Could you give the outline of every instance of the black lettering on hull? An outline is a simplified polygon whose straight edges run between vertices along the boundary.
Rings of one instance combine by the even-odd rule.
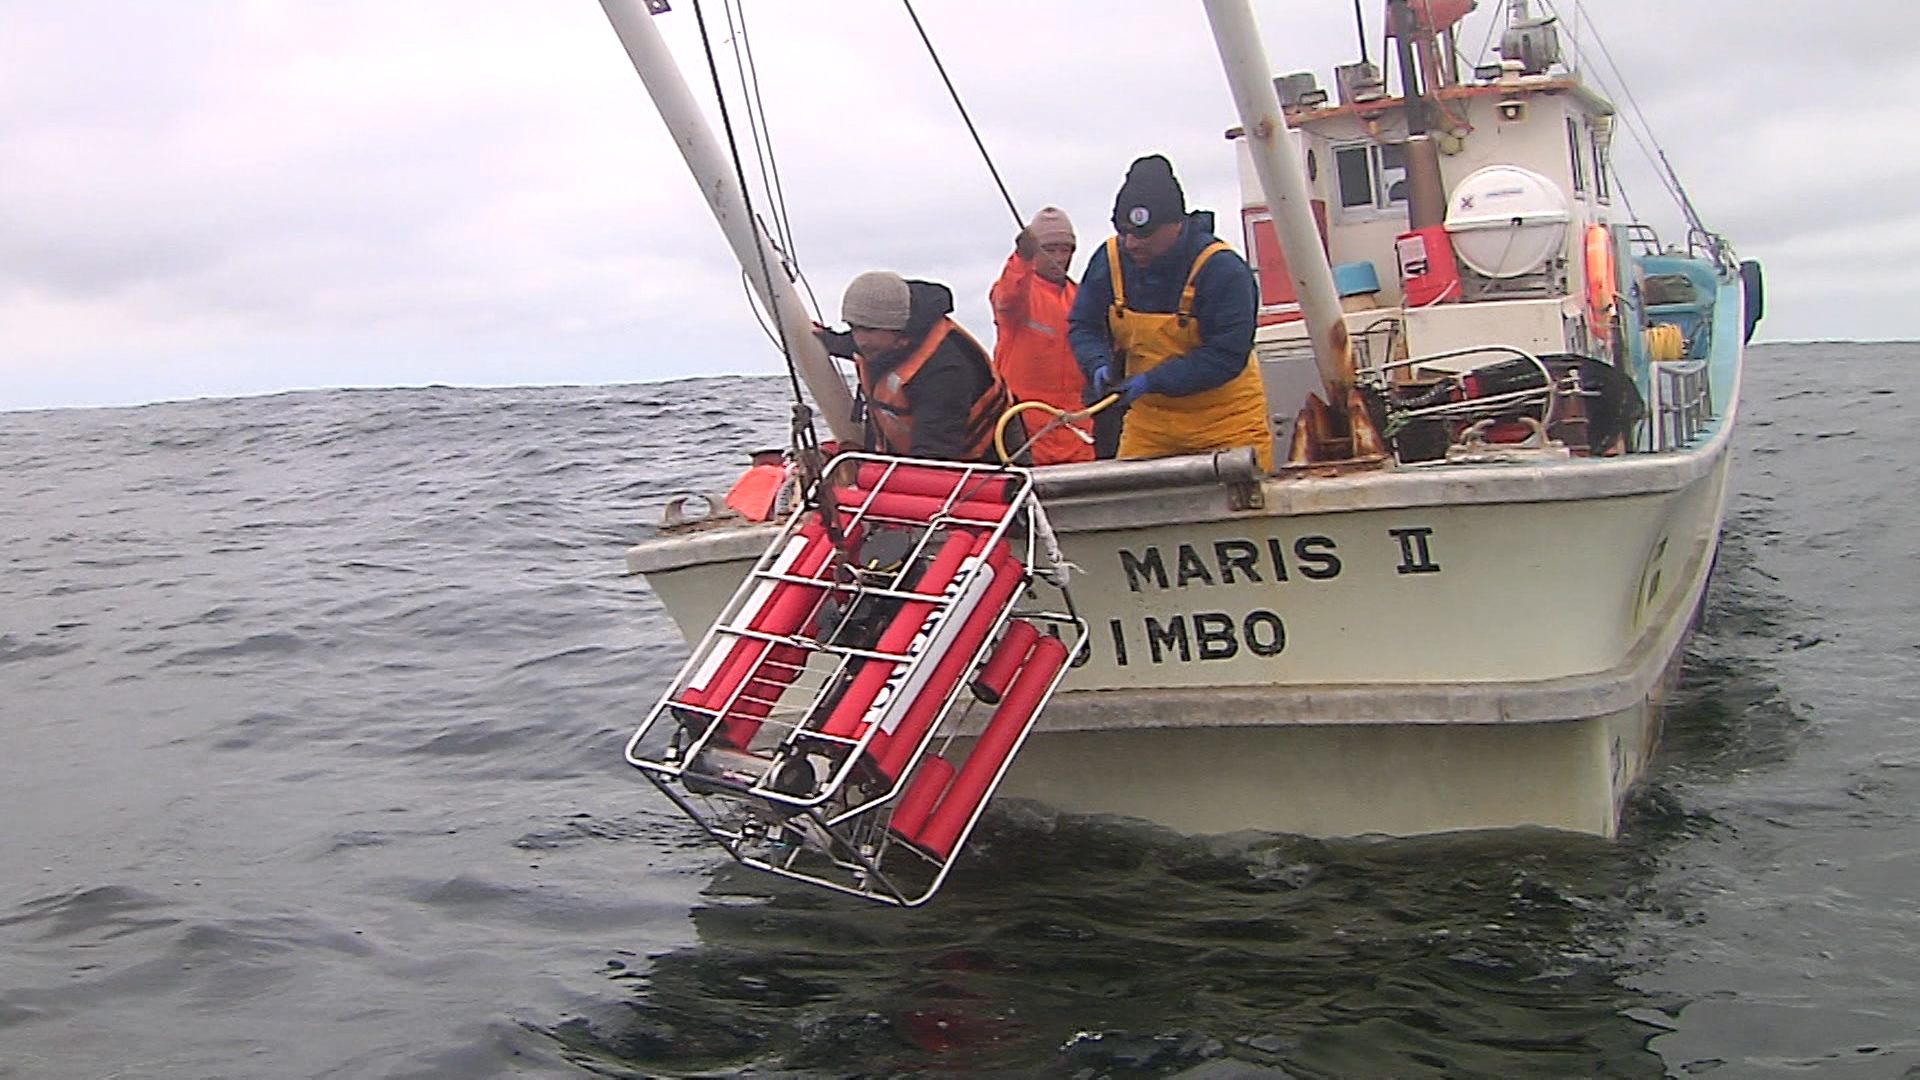
[[[1238,619],[1226,612],[1203,612],[1174,614],[1165,618],[1146,616],[1141,622],[1151,664],[1230,660],[1245,651],[1262,658],[1277,656],[1286,649],[1287,635],[1283,619],[1275,612],[1256,608]],[[1108,620],[1117,667],[1130,665],[1126,629],[1120,619]]]
[[[1442,568],[1433,558],[1430,541],[1434,531],[1431,527],[1389,528],[1388,534],[1399,542],[1401,561],[1395,570],[1399,575],[1434,573],[1440,572]]]
[[[1340,575],[1344,567],[1335,552],[1336,542],[1327,536],[1308,536],[1297,539],[1294,545],[1294,552],[1302,576],[1314,580],[1329,580]]]
[[[1187,623],[1184,615],[1174,615],[1164,629],[1156,618],[1150,616],[1145,618],[1145,626],[1152,662],[1158,664],[1163,662],[1163,648],[1167,657],[1171,657],[1177,651],[1180,662],[1190,662],[1192,658],[1187,633]]]

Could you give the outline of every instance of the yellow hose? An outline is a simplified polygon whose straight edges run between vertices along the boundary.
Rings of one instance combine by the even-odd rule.
[[[1118,401],[1122,395],[1114,392],[1092,405],[1080,410],[1070,412],[1040,401],[1030,401],[1017,404],[1002,414],[995,427],[994,446],[1001,462],[1010,465],[1015,457],[1056,427],[1068,426],[1077,436],[1090,443],[1092,439],[1078,428],[1070,426],[1081,420],[1087,419]],[[1010,453],[1005,445],[1005,430],[1015,416],[1030,410],[1041,410],[1055,417],[1027,439],[1027,441]]]

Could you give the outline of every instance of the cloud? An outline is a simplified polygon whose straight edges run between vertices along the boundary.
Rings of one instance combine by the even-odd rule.
[[[11,8],[0,48],[0,358],[0,407],[106,403],[330,385],[627,381],[713,371],[775,371],[780,363],[745,302],[738,268],[603,16],[594,6],[479,0],[307,5],[140,5],[81,0]],[[1897,32],[1915,18],[1898,0],[1850,5],[1848,19],[1807,19],[1804,6],[1712,0],[1689,5],[1619,0],[1600,11],[1606,46],[1704,214],[1771,269],[1770,336],[1918,336],[1910,304],[1885,304],[1919,226],[1904,208],[1920,163],[1897,112],[1920,88]],[[732,82],[738,44],[750,45],[782,187],[778,200],[754,178],[756,209],[785,218],[797,257],[829,318],[846,279],[876,265],[950,282],[967,324],[988,327],[984,296],[1016,225],[904,11],[895,5],[750,3],[745,34],[706,4],[716,61]],[[1132,156],[1159,151],[1173,158],[1193,205],[1216,209],[1230,237],[1239,181],[1223,130],[1237,122],[1202,13],[1152,0],[1090,5],[983,0],[965,5],[919,5],[922,20],[1020,210],[1060,204],[1078,223],[1085,257],[1104,233],[1113,193]],[[1263,18],[1275,70],[1313,69],[1330,84],[1332,63],[1358,53],[1349,5],[1281,5]],[[713,97],[690,2],[659,21],[697,97]],[[1620,139],[1616,156],[1637,210],[1653,212],[1661,185]],[[1568,19],[1594,73],[1613,78],[1585,21]],[[1494,4],[1484,2],[1460,38],[1472,50],[1486,37]],[[1370,55],[1381,57],[1377,4],[1367,4]],[[743,147],[752,145],[738,97],[731,109]]]

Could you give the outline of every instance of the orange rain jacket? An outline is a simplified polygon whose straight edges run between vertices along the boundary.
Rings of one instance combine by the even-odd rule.
[[[1071,279],[1057,285],[1037,275],[1031,262],[1017,254],[1011,255],[989,294],[996,330],[992,365],[1016,402],[1039,401],[1070,412],[1082,409],[1084,378],[1067,340],[1067,321],[1077,290]],[[1062,426],[1045,433],[1032,447],[1033,464],[1042,465],[1094,460],[1093,446]],[[1055,418],[1030,411],[1020,416],[1029,431],[1037,431]],[[1091,436],[1091,420],[1082,420],[1076,426]]]

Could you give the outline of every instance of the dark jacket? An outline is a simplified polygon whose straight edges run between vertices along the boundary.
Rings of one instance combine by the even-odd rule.
[[[914,418],[911,456],[945,460],[962,460],[970,440],[968,421],[973,405],[996,387],[987,356],[962,335],[949,334],[904,389]],[[913,340],[905,347],[887,356],[867,358],[870,377],[878,380],[912,354],[930,329],[954,310],[953,294],[945,284],[909,279],[910,313],[905,333]],[[854,351],[850,334],[822,333],[821,338],[832,356],[852,357]],[[993,459],[992,449],[986,450],[985,459]],[[863,398],[871,388],[862,386]]]
[[[1194,313],[1204,341],[1190,353],[1163,361],[1148,373],[1148,391],[1177,397],[1222,386],[1242,372],[1251,353],[1256,325],[1257,295],[1254,277],[1243,258],[1231,250],[1218,253],[1205,264],[1195,282]],[[1120,260],[1128,306],[1135,311],[1165,313],[1177,310],[1180,293],[1197,254],[1217,240],[1211,211],[1189,212],[1177,244],[1162,259],[1142,268],[1121,251]],[[1068,340],[1091,388],[1095,370],[1114,363],[1107,312],[1113,301],[1113,288],[1104,244],[1090,258],[1069,318]],[[1117,365],[1110,373],[1116,381],[1124,376]]]

